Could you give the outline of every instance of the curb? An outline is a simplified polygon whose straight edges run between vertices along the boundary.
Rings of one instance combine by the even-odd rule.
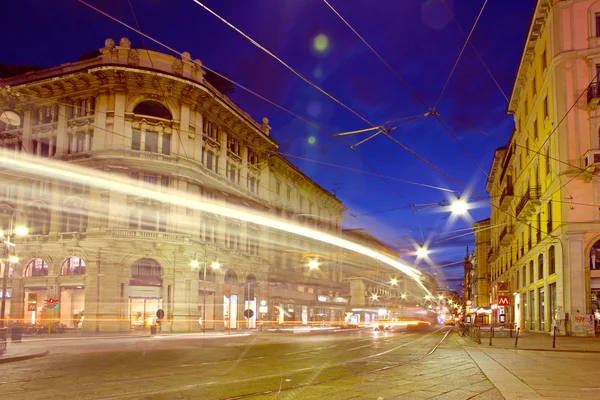
[[[21,361],[45,356],[49,354],[49,350],[47,350],[43,352],[33,353],[21,355],[5,357],[0,357],[0,364]]]
[[[558,352],[579,353],[600,353],[600,350],[595,350],[573,349],[562,349],[532,348],[520,348],[516,347],[518,348],[504,348],[506,349],[530,351],[535,351],[554,352]]]

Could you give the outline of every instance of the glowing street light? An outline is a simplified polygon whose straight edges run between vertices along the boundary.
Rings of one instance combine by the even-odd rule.
[[[377,301],[378,299],[378,295],[374,293],[375,294],[372,294],[371,298],[373,301]]]
[[[443,300],[443,295],[439,295],[438,298],[439,300]]]
[[[19,258],[15,256],[10,256],[9,258],[9,262],[13,264],[14,264],[19,262]]]
[[[430,300],[431,298],[431,296],[430,295],[426,295],[425,298],[426,300]]]
[[[199,261],[195,259],[191,261],[191,265],[193,268],[197,268],[199,265]]]
[[[398,280],[396,278],[392,278],[390,282],[390,284],[395,286],[396,285],[398,284]]]
[[[22,226],[17,226],[15,230],[15,234],[19,236],[23,236],[28,235],[28,230],[26,227]]]
[[[418,248],[416,253],[418,258],[421,258],[425,257],[429,254],[429,250],[424,246]]]
[[[401,299],[406,299],[407,296],[405,296],[407,295],[403,293],[401,296]]]
[[[468,206],[466,202],[464,200],[460,199],[455,199],[450,206],[451,212],[456,215],[464,215],[468,210]]]
[[[313,259],[309,261],[308,265],[310,269],[317,269],[319,266],[319,262],[317,260]]]

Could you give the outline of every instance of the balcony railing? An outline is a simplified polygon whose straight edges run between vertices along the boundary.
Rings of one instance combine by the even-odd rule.
[[[508,244],[512,241],[513,235],[513,226],[511,225],[506,225],[501,232],[499,239],[501,244]]]
[[[539,186],[537,187],[532,187],[528,189],[520,200],[516,208],[516,217],[526,217],[530,216],[533,212],[536,206],[540,204],[539,200],[541,191]]]
[[[509,183],[505,189],[504,189],[502,194],[500,198],[500,206],[503,210],[507,209],[514,196],[514,190],[511,182],[509,180]]]
[[[592,108],[595,108],[600,100],[600,90],[599,83],[595,82],[591,84],[590,85],[587,90],[587,96],[588,106]]]

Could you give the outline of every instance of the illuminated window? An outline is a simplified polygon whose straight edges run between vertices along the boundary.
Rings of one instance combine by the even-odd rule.
[[[43,259],[37,258],[29,262],[26,267],[24,275],[25,277],[48,276],[48,264]]]
[[[66,259],[63,263],[61,269],[61,275],[84,275],[86,272],[86,266],[83,260],[75,256],[71,256]]]

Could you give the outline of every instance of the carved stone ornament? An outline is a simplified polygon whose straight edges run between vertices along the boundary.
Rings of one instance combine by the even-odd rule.
[[[131,47],[131,43],[129,39],[125,37],[124,37],[120,39],[119,46],[122,47],[129,48]]]
[[[181,60],[177,59],[173,61],[172,68],[172,72],[173,74],[181,76],[183,73],[183,64]]]
[[[115,46],[115,41],[113,39],[109,38],[108,37],[105,41],[105,48],[109,49],[113,49]]]
[[[138,53],[136,49],[131,49],[128,54],[127,64],[133,66],[139,66],[140,62],[140,58]]]

